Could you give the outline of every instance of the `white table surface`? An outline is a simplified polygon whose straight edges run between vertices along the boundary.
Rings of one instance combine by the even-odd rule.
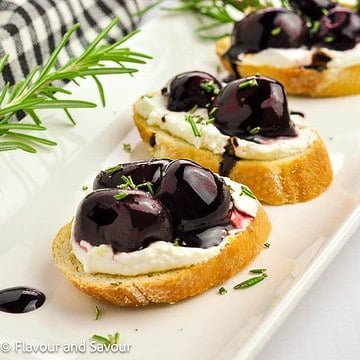
[[[256,360],[288,360],[299,359],[303,360],[316,359],[356,360],[360,359],[360,229],[358,229],[327,269],[285,321],[258,356]]]

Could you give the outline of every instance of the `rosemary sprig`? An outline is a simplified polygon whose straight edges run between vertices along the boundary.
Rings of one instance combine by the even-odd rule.
[[[72,58],[62,67],[54,69],[59,55],[66,45],[73,34],[78,28],[79,24],[72,26],[66,33],[44,66],[34,68],[25,79],[11,86],[7,82],[0,92],[0,141],[0,151],[6,151],[18,149],[33,153],[37,152],[34,144],[53,146],[57,143],[42,137],[30,135],[27,132],[46,130],[37,112],[40,109],[63,109],[71,123],[76,124],[69,110],[75,108],[93,108],[97,105],[91,102],[79,100],[58,99],[56,95],[60,93],[64,95],[71,95],[70,91],[55,86],[56,81],[63,80],[76,82],[80,78],[92,77],[96,84],[102,105],[105,106],[104,88],[98,78],[99,75],[132,74],[139,70],[127,64],[144,64],[150,56],[133,51],[126,47],[122,47],[123,43],[139,32],[137,31],[131,32],[126,36],[112,44],[100,44],[119,20],[114,19],[88,46],[80,56]],[[27,113],[34,123],[34,125],[21,122],[14,122],[13,118],[20,111]],[[10,56],[6,55],[0,61],[0,72],[2,72]],[[105,63],[112,63],[116,66],[105,67]]]
[[[274,6],[275,1],[269,0],[196,0],[179,0],[179,6],[171,7],[162,7],[162,9],[174,14],[188,12],[192,13],[200,17],[200,18],[208,20],[207,23],[195,29],[196,34],[201,38],[207,40],[216,40],[222,37],[229,35],[229,31],[224,31],[224,27],[237,21],[232,14],[238,12],[246,14],[250,11],[258,10],[264,8]],[[147,6],[135,15],[142,16],[147,12],[163,1],[154,1],[152,4]],[[282,0],[280,4],[284,7],[289,5],[287,0]]]

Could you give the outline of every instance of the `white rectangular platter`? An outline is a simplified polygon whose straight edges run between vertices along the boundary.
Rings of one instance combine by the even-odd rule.
[[[0,313],[0,341],[24,341],[29,344],[80,343],[87,341],[94,334],[106,335],[117,331],[121,332],[121,341],[132,345],[130,353],[120,355],[125,359],[248,359],[255,355],[315,281],[360,224],[360,117],[359,96],[331,99],[290,98],[290,109],[304,111],[308,119],[318,128],[328,147],[335,172],[335,181],[328,191],[313,201],[296,205],[266,208],[273,224],[269,250],[265,248],[250,266],[223,284],[229,289],[238,282],[247,278],[249,268],[266,267],[270,276],[258,286],[241,291],[231,291],[223,296],[217,295],[217,287],[203,294],[171,306],[155,306],[138,309],[124,309],[103,303],[98,304],[102,315],[99,321],[94,321],[93,310],[96,302],[74,288],[56,269],[51,257],[51,243],[58,229],[72,218],[79,200],[87,193],[82,190],[83,185],[91,187],[93,178],[99,170],[121,162],[149,157],[134,128],[131,118],[131,106],[137,97],[148,91],[159,89],[174,75],[185,70],[204,70],[216,74],[217,61],[212,43],[198,41],[193,34],[195,20],[189,16],[164,16],[146,25],[141,33],[132,42],[132,46],[155,57],[134,76],[115,76],[104,79],[108,107],[73,112],[79,124],[75,127],[68,125],[61,112],[44,112],[49,127],[49,136],[60,144],[52,149],[41,149],[37,155],[16,152],[0,154],[0,288],[22,285],[33,286],[45,292],[48,301],[37,311],[17,315]],[[77,98],[97,101],[96,88],[92,82],[83,80],[80,87],[70,86]],[[81,359],[83,354],[33,354],[26,357],[37,359]],[[12,352],[0,355],[10,359],[23,358],[24,354]],[[130,143],[134,150],[129,154],[122,150],[122,143]],[[109,354],[96,354],[107,359]]]

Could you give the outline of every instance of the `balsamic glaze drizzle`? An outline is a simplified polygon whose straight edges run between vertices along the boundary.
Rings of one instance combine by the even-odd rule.
[[[46,298],[44,294],[40,291],[36,289],[28,287],[13,287],[0,290],[0,311],[11,313],[24,313],[36,310],[44,304]]]
[[[231,139],[230,139],[228,144],[225,148],[225,150],[223,154],[222,160],[220,164],[219,175],[228,177],[230,174],[237,161],[241,160],[237,157],[235,155]]]

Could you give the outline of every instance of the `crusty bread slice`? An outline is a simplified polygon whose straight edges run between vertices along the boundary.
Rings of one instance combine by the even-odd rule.
[[[70,240],[71,232],[71,224],[67,224],[58,232],[52,246],[53,257],[57,266],[78,289],[99,300],[104,300],[120,306],[141,306],[153,303],[173,303],[205,291],[212,287],[221,283],[233,275],[252,260],[261,250],[272,228],[264,210],[260,204],[259,209],[256,217],[243,232],[229,237],[229,241],[219,254],[205,262],[188,267],[144,275],[132,276],[121,276],[101,274],[91,274],[84,272],[82,266],[73,253]]]
[[[302,202],[315,198],[328,188],[332,181],[332,169],[327,151],[320,137],[312,145],[302,152],[296,155],[273,161],[263,161],[238,159],[229,176],[232,180],[248,185],[260,201],[273,205]],[[182,158],[190,159],[215,172],[219,172],[222,156],[205,149],[197,149],[191,144],[164,131],[157,127],[151,126],[134,110],[134,120],[142,139],[153,157],[177,159]]]
[[[313,97],[331,97],[351,95],[360,93],[360,65],[335,69],[333,68],[320,71],[312,69],[307,69],[303,67],[283,68],[277,68],[269,66],[252,66],[239,63],[237,66],[237,71],[243,77],[249,76],[258,73],[275,78],[283,84],[289,94],[298,95],[305,95]],[[217,41],[216,46],[216,52],[220,59],[223,65],[229,72],[234,73],[232,66],[224,56],[230,46],[230,37],[225,37]]]

